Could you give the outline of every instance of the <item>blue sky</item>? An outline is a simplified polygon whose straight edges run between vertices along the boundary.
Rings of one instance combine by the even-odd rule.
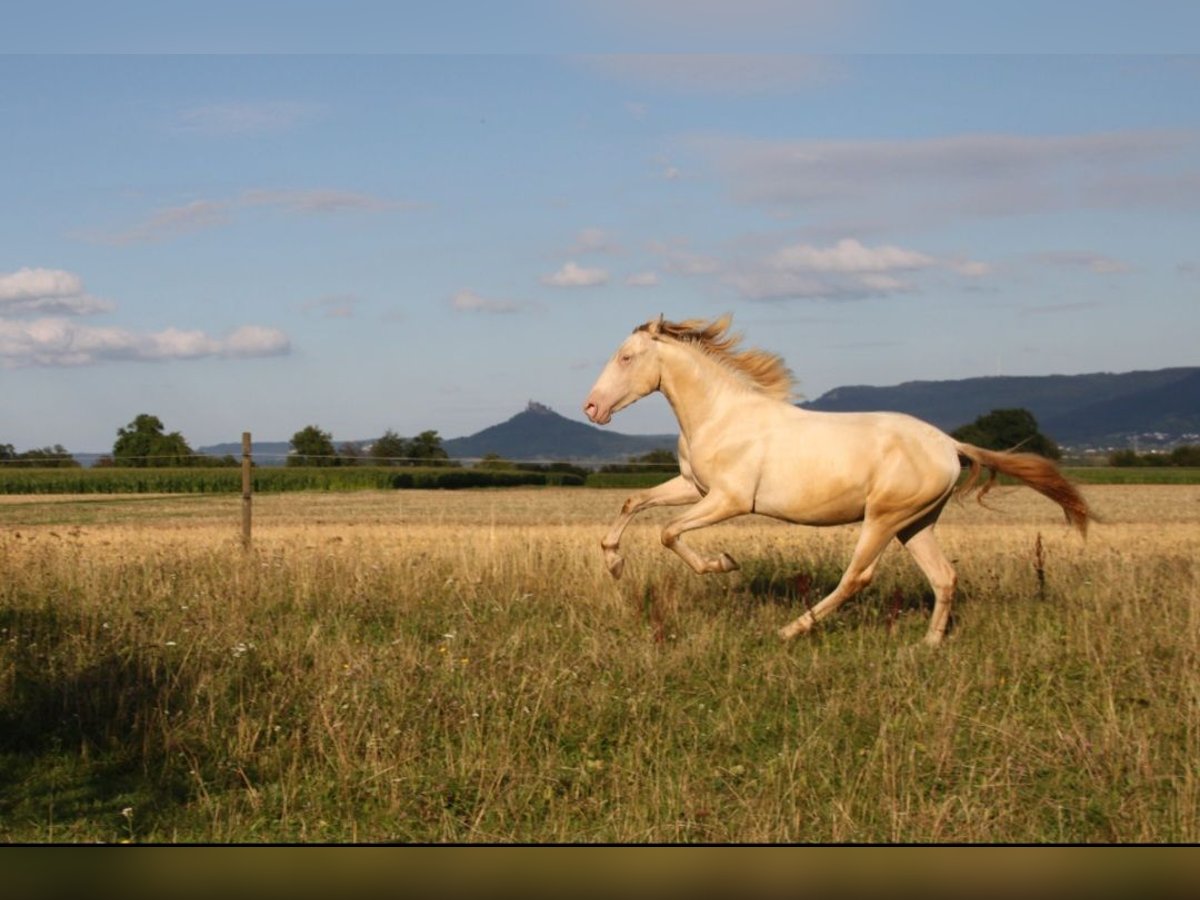
[[[436,428],[445,438],[469,434],[513,415],[534,398],[573,418],[608,355],[634,326],[661,312],[674,319],[731,312],[748,342],[783,354],[810,398],[836,386],[992,375],[1119,371],[1199,364],[1200,212],[1200,5],[1189,3],[954,3],[619,0],[567,3],[78,3],[49,1],[3,9],[0,63],[0,444],[109,450],[117,428],[150,411],[196,446],[237,439],[248,428],[261,440],[284,440],[309,423],[331,431],[337,441]],[[655,397],[624,411],[611,426],[626,433],[674,430],[668,406]]]

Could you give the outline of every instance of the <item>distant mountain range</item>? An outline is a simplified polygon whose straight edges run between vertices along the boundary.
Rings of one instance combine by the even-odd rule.
[[[814,400],[801,404],[802,408],[829,411],[891,410],[909,413],[950,431],[994,409],[1019,407],[1032,411],[1044,433],[1066,447],[1077,449],[1164,445],[1183,442],[1200,443],[1200,366],[1135,372],[1019,377],[985,377],[946,381],[914,381],[888,387],[848,386],[834,389]],[[513,461],[574,461],[586,464],[619,461],[657,449],[675,449],[677,434],[629,435],[566,418],[544,405],[531,400],[526,408],[508,420],[468,436],[443,439],[443,447],[452,459],[476,459],[492,452]],[[291,446],[286,442],[255,442],[252,451],[261,464],[282,464]],[[241,456],[240,443],[226,443],[198,449],[204,454]],[[369,448],[371,439],[351,442]]]
[[[1120,373],[1098,373],[1068,376],[986,377],[947,381],[917,381],[889,387],[852,386],[835,388],[813,401],[801,404],[803,408],[827,411],[893,410],[912,414],[948,431],[970,422],[995,408],[1027,408],[1037,419],[1042,432],[1064,446],[1078,448],[1125,447],[1137,437],[1150,445],[1200,441],[1200,366]]]

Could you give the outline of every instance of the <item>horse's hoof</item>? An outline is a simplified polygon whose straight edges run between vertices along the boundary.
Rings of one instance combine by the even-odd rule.
[[[740,567],[738,563],[730,556],[726,553],[722,553],[720,557],[720,572],[728,572],[738,570]]]
[[[620,555],[613,553],[610,555],[606,555],[606,565],[611,576],[615,579],[620,579],[623,572],[625,561]]]
[[[780,629],[778,633],[781,638],[785,641],[789,641],[802,634],[806,634],[811,630],[813,623],[805,620],[805,616],[788,624]]]

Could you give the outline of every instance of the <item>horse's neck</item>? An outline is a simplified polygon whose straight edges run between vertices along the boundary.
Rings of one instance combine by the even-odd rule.
[[[689,438],[702,423],[714,417],[728,400],[731,393],[749,390],[735,374],[700,350],[669,341],[662,341],[659,352],[661,370],[660,389],[672,407],[685,438]]]

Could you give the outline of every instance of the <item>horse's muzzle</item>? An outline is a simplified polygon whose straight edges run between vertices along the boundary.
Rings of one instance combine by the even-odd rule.
[[[589,398],[585,403],[583,410],[588,419],[595,424],[604,425],[611,421],[611,408],[602,412],[599,406],[595,400]]]

